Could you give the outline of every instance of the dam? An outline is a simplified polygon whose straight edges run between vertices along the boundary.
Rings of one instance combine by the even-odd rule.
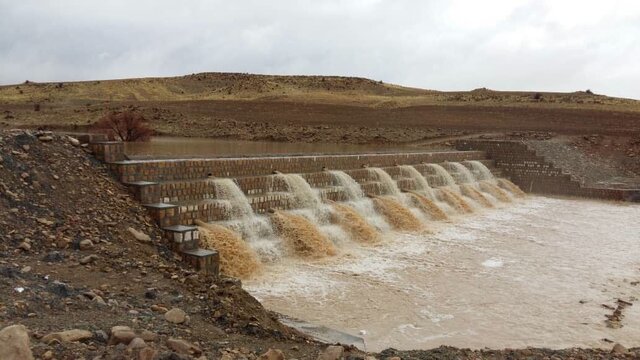
[[[113,172],[147,208],[153,219],[165,229],[165,242],[198,270],[215,274],[219,272],[243,279],[244,287],[270,309],[290,317],[337,329],[364,339],[367,350],[381,350],[390,345],[404,350],[445,345],[472,347],[579,346],[602,346],[605,338],[628,342],[640,335],[640,325],[635,307],[627,309],[623,327],[609,326],[605,306],[619,300],[632,303],[640,294],[636,286],[639,268],[637,246],[638,191],[634,189],[590,188],[516,142],[464,141],[455,151],[235,157],[127,160],[120,143],[94,143],[96,156],[106,161]]]

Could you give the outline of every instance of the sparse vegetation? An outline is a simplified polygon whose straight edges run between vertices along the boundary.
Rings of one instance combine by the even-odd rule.
[[[148,125],[143,115],[133,110],[126,110],[121,112],[111,112],[99,120],[95,125],[96,130],[107,133],[109,138],[127,142],[144,141],[148,141],[153,133],[153,131]]]

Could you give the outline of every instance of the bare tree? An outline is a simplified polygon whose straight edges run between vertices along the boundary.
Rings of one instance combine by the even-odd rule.
[[[130,110],[126,110],[121,112],[111,112],[96,122],[95,127],[100,131],[105,132],[112,138],[126,142],[145,141],[149,140],[154,131],[148,126],[144,117],[140,113]]]

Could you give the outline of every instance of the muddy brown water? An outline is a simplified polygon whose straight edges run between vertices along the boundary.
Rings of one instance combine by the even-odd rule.
[[[253,141],[201,138],[176,137],[161,137],[154,137],[148,142],[125,143],[125,153],[132,159],[167,158],[197,158],[212,157],[291,154],[326,154],[376,152],[390,152],[399,151],[408,149],[399,145],[382,145],[378,144],[364,145],[324,143],[283,142]]]
[[[389,347],[400,349],[425,349],[445,345],[476,348],[537,347],[561,348],[577,346],[611,348],[604,338],[630,346],[640,346],[640,251],[640,205],[531,196],[496,208],[456,217],[450,223],[433,223],[436,233],[418,235],[387,233],[380,246],[362,246],[356,243],[343,244],[337,257],[314,261],[290,258],[267,266],[261,276],[244,282],[246,288],[268,308],[289,316],[364,337],[368,350],[377,351]],[[607,328],[605,315],[612,313],[601,304],[615,306],[618,298],[635,304],[623,310],[622,329]]]

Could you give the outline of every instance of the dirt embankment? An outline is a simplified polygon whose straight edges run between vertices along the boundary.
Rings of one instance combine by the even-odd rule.
[[[160,241],[160,231],[147,215],[145,209],[133,200],[122,186],[112,179],[105,169],[72,140],[66,137],[18,131],[0,133],[0,328],[14,324],[22,324],[29,330],[33,352],[36,357],[61,359],[94,358],[130,358],[145,347],[162,354],[180,353],[203,354],[215,358],[239,349],[246,356],[256,356],[275,346],[294,356],[317,353],[321,347],[281,324],[253,298],[242,289],[238,281],[230,278],[213,279],[183,267]],[[127,326],[147,344],[136,349],[127,346],[126,332],[121,341],[113,337],[113,326]],[[66,342],[63,335],[46,335],[75,328],[78,341]],[[176,350],[176,341],[186,341],[198,350]],[[132,228],[149,236],[149,241],[136,239],[127,228]],[[179,320],[168,320],[165,313],[174,307]]]

